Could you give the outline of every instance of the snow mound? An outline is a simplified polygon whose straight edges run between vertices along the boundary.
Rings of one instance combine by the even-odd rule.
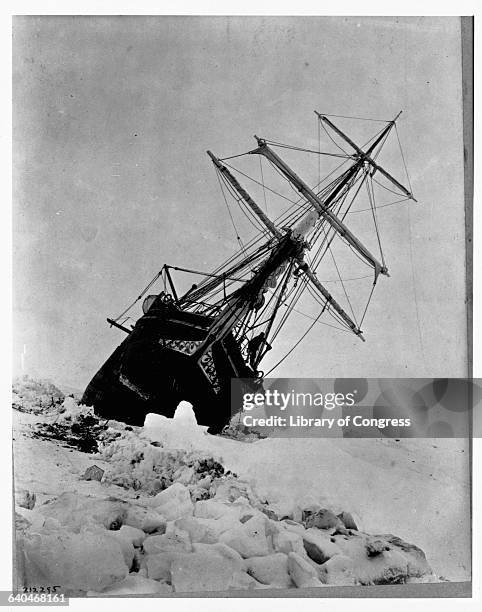
[[[152,441],[167,444],[172,448],[193,449],[200,446],[208,428],[197,424],[196,418],[191,403],[182,401],[177,408],[173,418],[168,418],[158,414],[150,413],[146,415],[144,426],[144,434]]]
[[[22,377],[15,379],[12,386],[12,392],[13,396],[12,401],[14,409],[25,412],[40,413],[53,409],[57,409],[63,402],[65,397],[62,391],[49,381],[43,379],[37,380],[26,375]]]
[[[214,479],[231,473],[226,471],[219,458],[206,451],[194,450],[187,450],[180,448],[164,447],[158,438],[163,439],[165,445],[167,437],[165,430],[159,436],[156,429],[139,435],[136,431],[126,432],[118,439],[102,445],[100,453],[100,457],[109,463],[109,468],[103,478],[104,482],[141,491],[148,494],[156,494],[177,482],[189,487],[193,497],[200,499],[209,497],[209,490]]]

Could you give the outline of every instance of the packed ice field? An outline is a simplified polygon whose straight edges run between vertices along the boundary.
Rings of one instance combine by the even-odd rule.
[[[143,427],[131,427],[117,421],[103,421],[74,397],[67,397],[52,384],[25,378],[14,385],[13,414],[17,587],[53,583],[72,596],[112,596],[124,594],[160,594],[234,590],[320,588],[329,585],[366,585],[469,580],[470,571],[469,454],[466,439],[302,439],[245,437],[244,441],[209,434],[197,424],[191,405],[181,402],[173,419],[149,413]]]

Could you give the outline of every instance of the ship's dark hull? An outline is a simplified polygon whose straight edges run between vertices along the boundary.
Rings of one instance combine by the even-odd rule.
[[[255,373],[244,361],[239,347],[231,334],[214,344],[199,362],[192,354],[205,338],[212,318],[181,310],[171,302],[158,299],[140,319],[132,331],[99,370],[84,392],[82,403],[94,407],[95,413],[105,418],[119,420],[134,425],[142,425],[147,413],[152,412],[172,417],[180,401],[185,400],[192,404],[199,424],[208,425],[213,433],[221,430],[231,417],[231,378],[252,379],[256,388]]]

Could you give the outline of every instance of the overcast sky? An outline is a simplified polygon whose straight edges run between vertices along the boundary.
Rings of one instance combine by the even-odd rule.
[[[206,149],[225,157],[254,147],[253,133],[298,145],[317,144],[313,111],[389,119],[403,109],[399,129],[417,202],[379,209],[379,224],[392,277],[381,279],[363,326],[367,342],[319,325],[276,371],[279,376],[324,377],[462,376],[466,373],[464,200],[459,21],[455,18],[374,18],[50,17],[14,18],[14,373],[26,372],[82,388],[125,335],[106,324],[105,317],[118,315],[165,263],[210,271],[233,252],[233,232]],[[305,330],[309,320],[295,315],[269,356],[268,370]],[[405,180],[402,164],[397,165],[394,150],[388,155],[389,169]],[[363,140],[367,126],[344,122],[344,127]]]

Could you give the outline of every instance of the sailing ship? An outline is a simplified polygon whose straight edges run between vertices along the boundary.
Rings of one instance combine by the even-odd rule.
[[[315,111],[319,134],[322,128],[337,147],[337,153],[322,152],[319,143],[318,150],[294,146],[255,136],[257,147],[240,155],[219,158],[208,150],[224,194],[230,196],[260,230],[246,245],[237,234],[240,247],[235,254],[210,273],[165,264],[138,298],[118,317],[106,321],[128,334],[86,387],[82,400],[104,418],[120,420],[132,425],[142,425],[146,414],[152,412],[171,417],[180,401],[185,400],[192,404],[199,424],[209,426],[210,433],[219,433],[232,418],[231,379],[241,379],[252,391],[261,388],[265,376],[261,364],[304,293],[308,292],[317,303],[318,313],[312,319],[308,332],[323,317],[332,317],[337,326],[364,340],[361,326],[379,276],[390,276],[379,241],[376,255],[350,230],[346,219],[364,186],[368,195],[373,224],[378,237],[374,182],[402,199],[393,202],[414,200],[407,172],[408,189],[378,163],[378,158],[400,114],[382,125],[366,144],[359,146],[326,115]],[[330,254],[335,240],[344,244],[368,267],[371,287],[363,315],[356,319],[343,282],[339,277],[350,308],[344,307],[319,278],[317,270],[321,262]],[[231,166],[232,158],[243,156],[262,160],[297,193],[288,210],[274,220],[240,181],[239,176],[251,177]],[[312,187],[295,172],[286,160],[287,150],[315,155],[319,161],[325,156],[334,158],[341,163]],[[200,280],[181,295],[174,281],[174,271],[202,276]],[[143,315],[131,326],[126,325],[126,313],[141,299]],[[164,289],[155,294],[147,294],[156,281],[162,282]],[[263,182],[254,181],[278,195]]]

